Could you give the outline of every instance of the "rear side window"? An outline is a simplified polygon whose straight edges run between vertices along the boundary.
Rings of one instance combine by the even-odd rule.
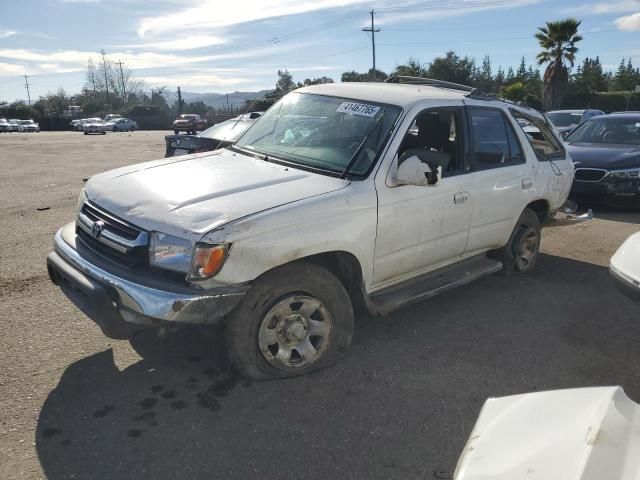
[[[470,115],[473,132],[473,145],[475,168],[479,170],[519,164],[524,162],[524,157],[514,131],[501,110],[484,108],[470,108]]]
[[[564,158],[565,155],[564,150],[559,141],[551,131],[548,125],[543,120],[531,118],[522,114],[518,111],[512,109],[511,113],[523,131],[536,154],[538,160],[543,161]]]

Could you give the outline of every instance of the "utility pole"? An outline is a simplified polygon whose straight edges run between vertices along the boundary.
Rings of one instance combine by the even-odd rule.
[[[181,89],[178,85],[177,91],[178,99],[178,113],[180,114],[184,113],[182,112],[183,108],[183,102],[181,93]]]
[[[116,63],[119,65],[121,84],[123,100],[123,103],[126,103],[126,98],[127,100],[126,94],[126,90],[123,73],[122,67],[122,63],[124,63],[120,60]]]
[[[374,11],[373,8],[370,12],[371,18],[371,27],[362,27],[362,31],[371,33],[372,47],[373,69],[373,80],[376,81],[376,65],[375,42],[375,33],[380,31],[380,27],[375,27],[374,20]]]
[[[31,106],[30,93],[29,87],[30,85],[28,82],[28,78],[26,72],[24,76],[25,78],[25,87],[27,91],[28,96],[28,100],[29,106]]]
[[[103,66],[105,84],[106,94],[106,104],[110,106],[109,91],[108,84],[107,71],[109,67],[108,67],[105,50],[101,50],[101,51]]]

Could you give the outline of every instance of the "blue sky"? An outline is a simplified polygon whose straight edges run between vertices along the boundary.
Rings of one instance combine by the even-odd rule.
[[[522,56],[532,64],[538,49],[533,33],[546,21],[575,16],[583,21],[581,29],[585,39],[580,45],[579,58],[599,55],[606,68],[615,70],[622,57],[631,58],[636,65],[640,64],[640,0],[375,0],[164,0],[143,2],[124,0],[0,0],[0,100],[26,99],[23,74],[29,74],[32,99],[61,87],[70,93],[78,92],[84,84],[87,60],[103,47],[114,61],[120,60],[151,87],[163,86],[197,92],[226,92],[273,88],[277,69],[288,69],[296,80],[325,75],[339,80],[341,72],[349,70],[366,71],[371,65],[371,38],[360,29],[368,24],[370,8],[376,9],[376,23],[382,30],[376,34],[377,67],[387,72],[412,56],[425,63],[449,50],[481,59],[486,54],[490,54],[494,68],[517,66]]]

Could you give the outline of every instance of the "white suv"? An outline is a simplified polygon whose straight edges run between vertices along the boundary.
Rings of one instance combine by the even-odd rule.
[[[307,86],[285,96],[264,114],[236,143],[225,149],[129,166],[91,177],[79,197],[77,219],[58,231],[48,265],[51,279],[112,338],[127,338],[140,328],[163,328],[183,324],[211,324],[224,320],[226,340],[232,361],[241,374],[254,378],[286,377],[315,370],[335,362],[350,346],[354,324],[354,306],[379,315],[503,269],[527,272],[534,267],[538,253],[541,225],[565,203],[573,180],[574,167],[554,127],[539,112],[477,93],[468,87],[423,79],[395,79],[397,83],[346,83]]]

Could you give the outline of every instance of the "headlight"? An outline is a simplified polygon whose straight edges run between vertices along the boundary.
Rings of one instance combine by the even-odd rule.
[[[189,275],[189,279],[196,280],[201,280],[213,277],[221,270],[227,257],[228,251],[228,245],[220,245],[196,244],[190,271]]]
[[[76,213],[78,213],[82,207],[85,202],[87,201],[87,197],[85,192],[84,189],[80,192],[77,202],[76,209]]]
[[[149,256],[150,265],[161,268],[181,272],[188,273],[190,269],[194,245],[193,242],[180,238],[158,232],[152,232],[150,237]]]
[[[640,168],[635,168],[631,169],[617,170],[610,172],[610,176],[616,178],[639,178],[640,176]]]

